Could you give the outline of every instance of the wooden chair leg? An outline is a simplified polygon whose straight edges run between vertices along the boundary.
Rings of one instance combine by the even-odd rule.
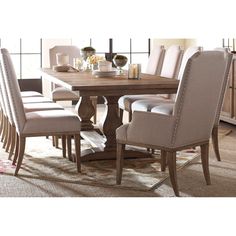
[[[218,126],[214,126],[212,132],[212,141],[213,147],[216,157],[218,161],[221,161],[221,159],[219,151],[218,135]]]
[[[3,114],[1,110],[0,115],[0,137],[2,135],[3,127]]]
[[[131,122],[132,118],[132,112],[129,112],[129,122]]]
[[[65,159],[66,157],[66,136],[64,135],[63,134],[61,138],[62,140],[62,154]]]
[[[10,123],[8,123],[8,132],[7,141],[6,148],[6,152],[9,152],[10,148],[11,141],[11,137],[12,127]]]
[[[8,120],[6,118],[5,123],[5,130],[3,144],[3,148],[6,149],[8,134],[8,126],[9,128],[8,124]]]
[[[67,152],[68,158],[71,162],[72,160],[71,145],[71,139],[72,137],[68,135],[66,138],[67,144]]]
[[[52,136],[52,144],[54,148],[55,146],[55,136]]]
[[[14,152],[15,147],[16,137],[15,138],[16,134],[16,130],[15,127],[12,126],[11,139],[11,143],[9,153],[8,160],[11,160],[11,158]]]
[[[1,142],[5,142],[4,141],[6,130],[6,119],[4,115],[3,116],[3,124],[1,138]]]
[[[174,192],[176,196],[179,196],[179,192],[178,187],[177,178],[176,161],[176,152],[167,152],[167,157],[169,172],[171,182]]]
[[[79,172],[81,172],[81,148],[80,139],[80,135],[76,135],[74,136],[75,148],[75,156],[77,168],[78,173]]]
[[[210,185],[211,183],[210,177],[209,166],[209,143],[199,146],[201,147],[201,158],[203,171],[204,175],[207,185]]]
[[[163,150],[161,150],[161,171],[165,171],[166,169],[166,165],[167,161],[166,160],[167,152]]]
[[[18,159],[16,168],[15,172],[15,176],[17,175],[21,166],[23,160],[25,149],[25,137],[19,137],[19,146]]]
[[[13,159],[12,165],[15,165],[17,161],[19,148],[19,136],[17,133],[16,135],[15,139],[16,137],[15,146],[15,151]]]
[[[123,167],[124,157],[124,153],[125,145],[123,144],[117,143],[117,151],[116,168],[116,184],[119,185],[121,184],[122,176]]]

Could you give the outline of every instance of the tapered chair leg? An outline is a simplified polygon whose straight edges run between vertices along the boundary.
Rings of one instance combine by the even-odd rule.
[[[75,156],[77,168],[78,173],[79,172],[81,172],[81,148],[80,139],[80,135],[76,135],[74,136],[75,148]]]
[[[8,123],[8,119],[6,119],[5,122],[5,130],[3,144],[3,148],[6,149],[8,134],[8,127],[9,129]]]
[[[71,145],[71,139],[72,137],[68,135],[66,138],[67,144],[67,152],[68,158],[71,162],[72,160]]]
[[[23,160],[25,149],[25,137],[19,137],[19,144],[18,159],[17,164],[15,172],[15,176],[17,175],[21,166]]]
[[[123,144],[117,143],[117,151],[116,168],[116,184],[119,185],[121,184],[122,176],[123,167],[124,157],[124,153],[125,145]]]
[[[19,136],[17,133],[15,139],[16,139],[15,144],[15,151],[13,159],[12,165],[15,165],[17,161],[18,157],[19,145]]]
[[[11,143],[9,153],[8,159],[11,160],[11,158],[14,152],[16,139],[16,131],[14,126],[12,126],[11,133]]]
[[[212,132],[212,141],[213,147],[216,157],[218,161],[221,161],[221,159],[219,151],[218,135],[218,126],[214,126]]]
[[[7,141],[6,148],[6,152],[9,152],[10,149],[11,139],[12,127],[10,123],[8,125],[8,132]]]
[[[62,140],[62,153],[64,158],[66,158],[66,136],[64,135],[63,134],[61,138]]]
[[[1,142],[4,142],[5,135],[6,129],[6,119],[4,115],[3,116],[3,120],[2,123],[3,121],[2,127],[3,125],[2,129],[1,138]]]
[[[176,152],[167,152],[167,157],[169,172],[171,182],[174,192],[176,196],[179,196],[179,192],[178,187],[177,178],[176,161]]]
[[[201,147],[201,158],[203,171],[204,175],[207,185],[210,185],[211,183],[210,177],[209,166],[209,143],[199,146]]]
[[[167,160],[166,161],[167,152],[163,150],[161,150],[161,171],[165,171],[166,170],[166,166]]]

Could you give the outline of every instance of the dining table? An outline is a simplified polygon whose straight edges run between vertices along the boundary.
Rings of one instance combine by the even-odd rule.
[[[81,120],[81,136],[91,143],[92,147],[85,150],[81,153],[81,160],[84,161],[110,159],[116,159],[116,129],[123,124],[119,114],[118,100],[122,95],[149,94],[173,94],[177,92],[179,81],[176,79],[172,79],[159,76],[141,73],[140,79],[128,79],[128,76],[126,72],[121,75],[96,77],[91,71],[69,72],[57,72],[50,68],[42,68],[41,71],[43,81],[50,81],[50,82],[66,88],[72,91],[76,94],[80,96],[80,98],[75,108]],[[106,109],[103,118],[97,128],[93,124],[91,119],[95,113],[95,109],[91,101],[90,96],[101,96],[105,99]],[[134,149],[125,150],[125,157],[144,157],[145,153]]]

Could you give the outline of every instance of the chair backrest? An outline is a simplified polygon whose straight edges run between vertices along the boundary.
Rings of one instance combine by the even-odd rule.
[[[220,115],[224,99],[226,91],[226,88],[229,81],[229,79],[225,79],[223,84],[221,93],[219,102],[216,115],[215,120],[215,125],[218,125],[220,120]],[[229,54],[230,50],[229,48],[215,48],[215,50],[227,53],[228,52]]]
[[[72,65],[73,65],[73,58],[81,57],[80,56],[80,50],[79,48],[75,46],[70,45],[68,46],[55,46],[49,50],[50,67],[52,68],[53,66],[57,64],[56,58],[56,54],[59,53],[64,53],[68,55],[69,57],[69,64]]]
[[[177,79],[183,55],[183,50],[181,50],[180,46],[176,45],[172,45],[166,50],[162,68],[161,73],[160,75],[164,77]]]
[[[160,75],[163,63],[165,52],[164,46],[162,45],[157,45],[155,46],[154,46],[150,53],[150,55],[148,61],[148,62],[145,73],[153,75]]]
[[[9,122],[13,125],[14,124],[13,117],[10,107],[9,95],[8,94],[4,75],[2,62],[0,60],[0,90],[1,106],[3,107],[3,111],[4,115],[8,118]]]
[[[192,143],[209,140],[214,123],[223,86],[228,77],[229,70],[232,58],[232,54],[218,51],[202,51],[194,54],[188,61],[184,71],[183,77],[179,86],[173,114],[176,118],[176,122],[174,128],[174,132],[172,138],[172,146],[183,146]]]
[[[1,51],[1,55],[0,60],[2,65],[3,77],[4,78],[5,78],[6,89],[8,97],[9,105],[9,109],[11,110],[13,117],[14,123],[16,127],[16,131],[20,134],[23,129],[26,121],[26,117],[22,100],[20,92],[20,90],[16,75],[12,61],[10,56],[8,50],[4,48],[0,50]]]
[[[195,47],[191,47],[187,48],[183,55],[183,56],[180,68],[179,70],[178,79],[181,79],[183,76],[184,71],[189,58],[197,52],[202,51],[203,49],[202,47],[198,46],[193,46]]]

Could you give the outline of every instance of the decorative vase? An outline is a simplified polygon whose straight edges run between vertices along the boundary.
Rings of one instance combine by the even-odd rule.
[[[98,70],[98,63],[94,64],[92,64],[92,70],[95,71],[93,70]]]

